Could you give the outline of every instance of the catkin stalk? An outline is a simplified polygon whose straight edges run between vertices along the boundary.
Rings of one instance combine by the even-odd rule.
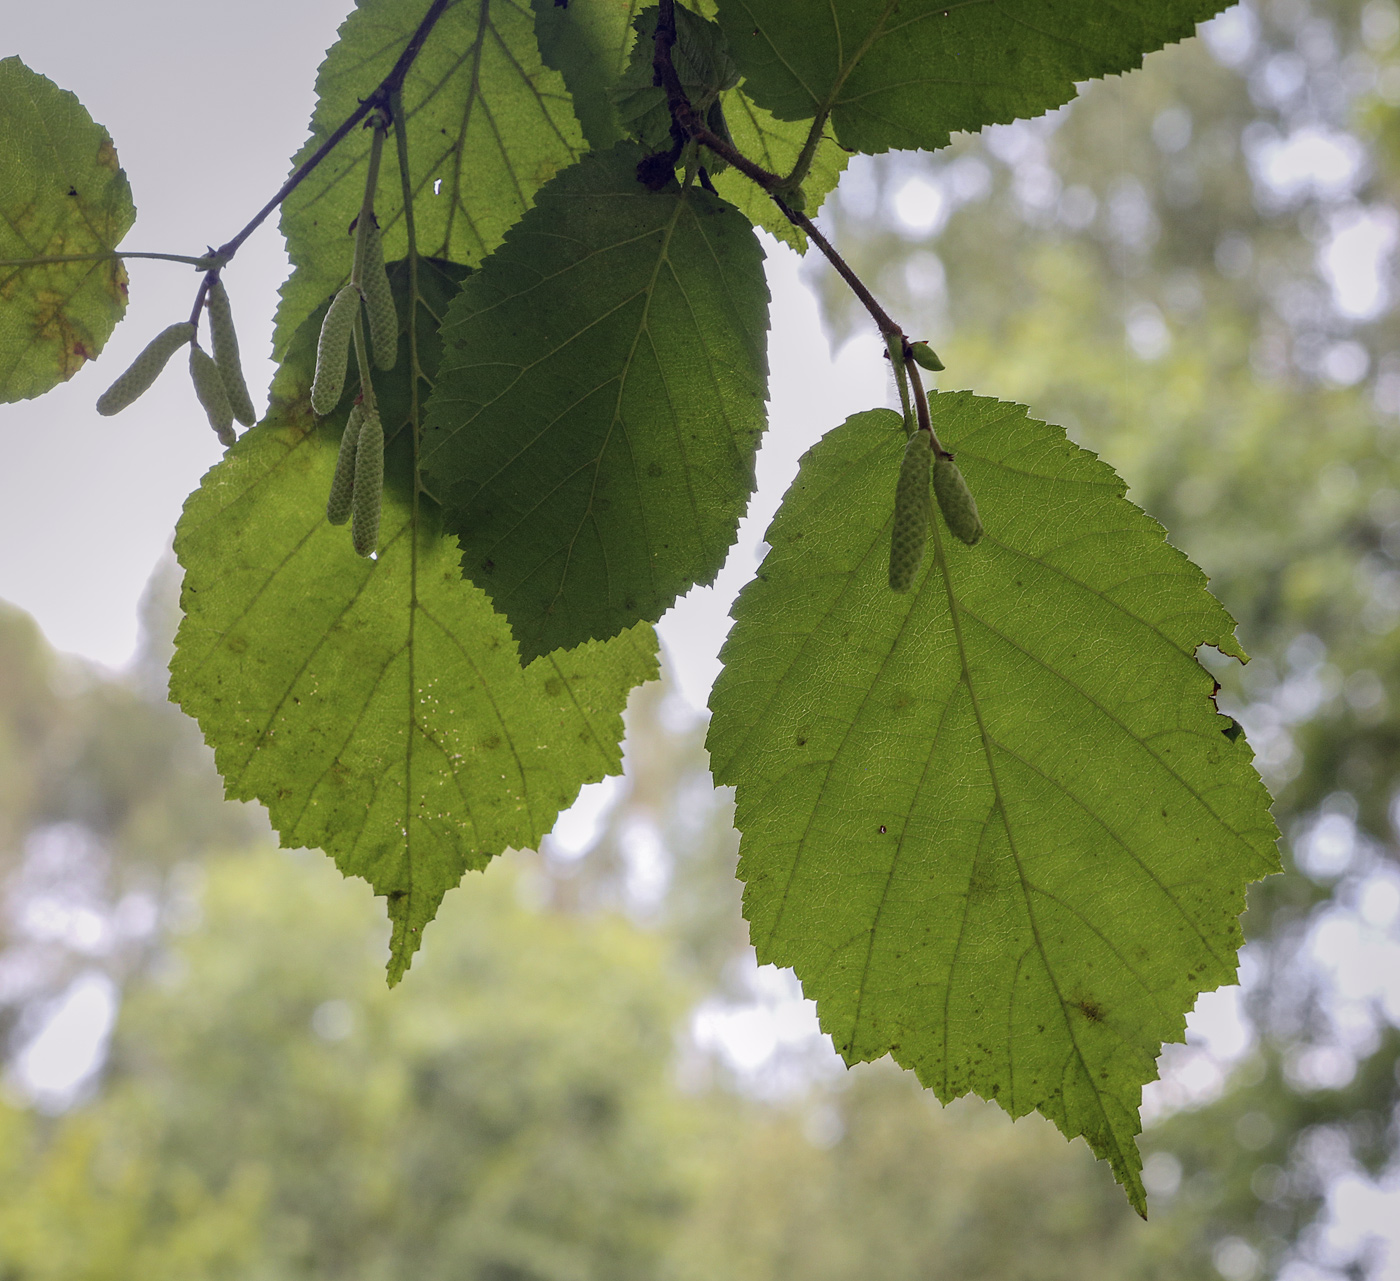
[[[375,409],[365,409],[357,443],[352,504],[352,542],[356,553],[363,557],[371,556],[378,547],[383,481],[384,436],[381,422]]]
[[[363,402],[357,402],[351,409],[341,440],[336,467],[327,504],[327,520],[333,525],[343,525],[350,519],[356,467],[357,445],[364,417]]]
[[[168,327],[151,340],[128,368],[97,401],[96,408],[99,415],[110,416],[116,414],[139,398],[154,382],[177,349],[195,339],[196,327],[188,322],[181,322]]]
[[[210,425],[216,433],[221,443],[227,446],[232,445],[236,438],[232,429],[233,413],[222,375],[214,361],[196,342],[190,346],[190,374],[198,398],[206,413]]]
[[[364,296],[375,365],[382,370],[392,369],[396,363],[399,332],[399,322],[384,261],[381,233],[371,214],[365,237],[365,258],[359,278]]]
[[[344,385],[353,326],[360,300],[359,290],[350,283],[338,292],[327,310],[320,333],[316,367],[311,396],[311,404],[315,413],[324,416],[332,413],[340,399]]]
[[[975,545],[981,538],[984,532],[975,500],[960,471],[951,458],[940,457],[935,460],[933,468],[933,489],[945,521],[952,533],[967,545]]]
[[[221,280],[217,278],[208,291],[207,301],[213,359],[222,376],[234,418],[244,426],[252,426],[256,421],[256,414],[242,370],[238,342],[227,292]]]
[[[889,585],[894,592],[903,593],[910,590],[922,562],[932,511],[930,491],[930,467],[933,455],[931,436],[927,431],[916,430],[908,439],[901,464],[896,490],[889,568]]]

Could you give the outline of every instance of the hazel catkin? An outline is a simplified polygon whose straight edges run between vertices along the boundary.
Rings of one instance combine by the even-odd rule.
[[[382,370],[392,369],[396,363],[399,332],[398,318],[384,261],[381,233],[371,214],[365,237],[365,257],[360,274],[361,287],[365,301],[369,332],[375,365]]]
[[[188,321],[169,326],[152,339],[131,364],[96,402],[97,413],[110,417],[126,408],[148,390],[175,352],[195,338],[196,327]]]
[[[930,468],[932,457],[932,441],[929,432],[916,430],[908,439],[901,464],[896,490],[889,568],[889,587],[900,594],[910,590],[922,562],[932,511],[930,492]]]
[[[190,372],[196,395],[221,443],[227,446],[232,445],[236,438],[232,429],[233,413],[222,374],[212,358],[195,341],[190,348]]]
[[[357,445],[364,417],[363,403],[357,401],[351,408],[341,440],[336,466],[327,503],[327,521],[333,525],[343,525],[350,519],[355,476]]]
[[[343,390],[354,323],[360,300],[360,291],[352,284],[347,284],[336,295],[327,310],[319,336],[316,368],[311,394],[311,404],[315,413],[322,416],[330,414],[339,402]]]
[[[984,531],[975,500],[960,470],[950,457],[938,457],[933,463],[933,489],[945,522],[952,533],[967,545],[973,546],[981,539]]]
[[[355,468],[352,502],[352,543],[357,554],[363,557],[371,556],[378,546],[383,480],[384,435],[381,422],[375,409],[365,408],[356,447]]]
[[[221,374],[234,418],[244,426],[252,426],[256,421],[256,414],[242,370],[238,342],[227,292],[221,280],[216,279],[208,291],[207,302],[213,359]]]

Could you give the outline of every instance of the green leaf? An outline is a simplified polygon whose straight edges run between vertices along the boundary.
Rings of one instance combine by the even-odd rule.
[[[1124,498],[1124,485],[1107,466],[1016,406],[953,392],[933,397],[934,427],[967,476],[987,529],[978,547],[960,545],[936,517],[925,568],[907,596],[886,587],[892,502],[905,438],[899,416],[885,409],[854,416],[808,452],[767,537],[772,550],[736,603],[708,740],[717,783],[736,785],[746,914],[760,961],[794,967],[840,1053],[852,1063],[889,1053],[945,1101],[973,1091],[1019,1116],[1037,1109],[1107,1160],[1141,1213],[1138,1105],[1163,1041],[1180,1040],[1197,994],[1234,980],[1246,883],[1277,870],[1276,833],[1248,747],[1211,703],[1213,680],[1193,656],[1202,643],[1241,658],[1230,619],[1195,566],[1166,542],[1161,527]]]
[[[658,9],[650,5],[633,21],[637,34],[630,61],[613,95],[619,121],[626,132],[653,151],[667,151],[672,147],[671,118],[665,90],[654,84],[655,37]],[[714,22],[680,5],[675,6],[676,37],[671,54],[672,65],[691,105],[702,113],[707,111],[723,91],[731,89],[738,83],[738,73],[731,58],[723,32]]]
[[[784,122],[758,106],[739,88],[723,94],[721,102],[734,144],[740,152],[770,172],[785,175],[792,171],[808,135],[812,120]],[[737,207],[754,222],[801,253],[808,247],[805,233],[786,219],[768,195],[752,181],[731,168],[713,177],[718,193]],[[847,153],[825,135],[817,145],[810,170],[802,185],[807,198],[806,212],[813,217],[825,196],[835,188],[848,160]]]
[[[473,265],[497,247],[505,230],[522,216],[538,188],[583,152],[583,139],[561,76],[540,63],[529,0],[455,0],[442,15],[409,72],[404,86],[419,252]],[[370,132],[357,129],[294,191],[282,208],[282,228],[295,270],[283,288],[274,342],[279,355],[307,315],[349,278],[353,247],[350,225],[360,208],[370,147]],[[293,162],[298,166],[345,120],[389,72],[427,10],[427,1],[360,0],[320,69],[310,138]],[[402,203],[391,160],[381,171],[376,204],[386,258],[402,257],[408,251]]]
[[[0,58],[0,404],[37,397],[71,376],[102,349],[127,305],[127,277],[121,262],[113,258],[26,266],[4,265],[38,257],[103,254],[114,250],[136,219],[130,189],[109,134],[91,118],[76,97],[25,66],[18,57]]]
[[[835,0],[815,6],[806,0],[722,0],[719,17],[751,98],[783,120],[824,119],[829,111],[840,144],[864,152],[946,146],[952,132],[1039,115],[1074,98],[1076,82],[1138,68],[1144,54],[1193,35],[1195,24],[1228,7],[1228,0],[1065,0],[999,0],[995,3],[950,3],[946,0]]]
[[[634,36],[632,22],[642,0],[574,0],[563,6],[555,0],[532,0],[536,35],[544,64],[562,75],[589,146],[594,151],[604,150],[624,138],[610,94],[626,67]]]
[[[697,187],[647,191],[634,174],[644,149],[621,143],[561,174],[454,300],[443,332],[448,348],[428,411],[424,461],[430,488],[444,505],[446,525],[461,537],[464,570],[508,617],[524,659],[617,633],[640,619],[654,621],[692,584],[711,582],[721,566],[754,483],[754,454],[765,423],[767,294],[762,251],[746,219],[729,205]]]
[[[387,901],[393,927],[389,978],[399,981],[446,891],[507,847],[534,846],[585,784],[620,771],[621,712],[632,687],[657,675],[655,635],[644,625],[608,642],[541,659],[522,670],[508,629],[483,593],[460,579],[456,542],[442,534],[435,504],[415,491],[407,354],[377,382],[388,445],[381,540],[376,561],[356,556],[347,529],[327,524],[324,513],[341,431],[356,389],[348,389],[334,418],[315,421],[308,406],[319,314],[302,326],[276,384],[270,416],[240,439],[187,502],[174,544],[185,573],[171,696],[200,723],[231,797],[265,803],[285,846],[323,847],[345,874],[364,877]],[[436,326],[462,269],[420,264],[419,357],[429,378],[437,365]],[[402,266],[392,270],[402,316],[408,307]]]

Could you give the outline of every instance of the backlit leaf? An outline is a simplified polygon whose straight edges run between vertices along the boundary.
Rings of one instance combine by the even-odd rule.
[[[262,801],[286,846],[321,847],[347,875],[363,876],[388,902],[392,933],[389,981],[400,979],[446,891],[507,847],[534,846],[586,783],[620,771],[621,712],[631,688],[657,673],[655,636],[647,626],[521,667],[508,628],[482,592],[460,578],[456,542],[442,533],[435,503],[415,491],[407,354],[376,382],[388,444],[379,558],[360,559],[344,526],[330,526],[324,514],[342,430],[356,388],[349,388],[333,418],[314,420],[307,398],[320,312],[304,323],[276,383],[269,417],[244,435],[185,505],[175,544],[185,575],[171,695],[202,725],[231,798]],[[436,324],[461,270],[422,264],[420,358],[429,377],[437,364]],[[402,267],[393,273],[402,316],[408,307]]]
[[[784,120],[808,120],[830,111],[837,139],[846,147],[865,152],[945,146],[951,133],[1039,115],[1072,99],[1076,82],[1138,68],[1144,54],[1193,35],[1195,24],[1228,7],[1228,0],[1064,0],[997,0],[975,3],[940,0],[835,0],[817,5],[804,0],[721,0],[719,17],[752,99]]]
[[[643,149],[621,143],[561,174],[454,300],[444,330],[447,351],[429,408],[425,456],[429,487],[444,505],[446,526],[461,537],[464,573],[485,590],[510,621],[524,660],[656,618],[693,584],[710,582],[721,567],[754,483],[754,454],[765,423],[767,296],[760,248],[747,220],[728,204],[695,186],[648,191],[635,177]]]
[[[760,961],[793,966],[848,1063],[890,1055],[946,1101],[971,1092],[997,1101],[1015,1117],[1036,1109],[1105,1158],[1142,1212],[1138,1106],[1163,1042],[1179,1040],[1198,994],[1234,980],[1246,884],[1277,869],[1276,833],[1248,745],[1211,703],[1213,680],[1193,656],[1203,643],[1239,657],[1231,619],[1207,591],[1203,574],[1166,542],[1160,527],[1123,497],[1124,486],[1109,468],[1015,406],[956,392],[933,397],[935,431],[956,456],[979,503],[987,534],[975,548],[958,543],[935,518],[924,567],[907,596],[886,586],[893,490],[906,438],[898,415],[884,409],[854,416],[811,450],[766,537],[772,549],[739,600],[712,702],[709,747],[717,782],[736,785],[746,912]]]
[[[4,265],[37,257],[97,254],[114,251],[136,218],[128,183],[108,133],[93,121],[76,97],[25,66],[16,56],[0,60],[0,403],[35,398],[71,376],[102,349],[127,305],[127,276],[119,260],[104,259],[25,266]]]
[[[809,132],[811,120],[792,122],[780,120],[754,103],[740,87],[721,96],[723,109],[736,149],[768,171],[786,176],[795,165]],[[756,224],[802,253],[807,249],[807,235],[784,216],[764,190],[749,179],[731,168],[713,178],[717,191],[749,217]],[[803,186],[807,199],[806,212],[813,217],[827,194],[835,188],[848,160],[847,154],[828,137],[821,138]]]
[[[481,260],[528,207],[536,190],[583,151],[583,139],[560,74],[541,64],[529,0],[455,0],[438,19],[402,89],[410,143],[419,252],[471,265]],[[309,312],[350,277],[353,244],[349,229],[361,206],[370,147],[370,132],[357,129],[294,191],[282,208],[282,227],[295,270],[283,288],[274,345],[280,354]],[[306,159],[387,75],[429,7],[426,1],[360,0],[320,69],[310,138],[294,160],[294,166]],[[407,249],[401,197],[391,151],[381,174],[376,205],[386,258],[403,257]]]
[[[603,150],[623,138],[610,93],[625,69],[634,37],[633,20],[643,0],[573,0],[565,6],[554,0],[532,0],[540,53],[546,65],[561,73],[573,101],[574,110],[592,151]]]

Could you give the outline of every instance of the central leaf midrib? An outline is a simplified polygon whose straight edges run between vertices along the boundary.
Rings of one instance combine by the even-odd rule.
[[[559,574],[559,584],[543,613],[548,614],[562,596],[575,545],[588,517],[592,514],[601,463],[613,434],[621,419],[621,402],[626,390],[628,376],[639,342],[648,329],[650,308],[662,266],[668,261],[669,248],[681,215],[687,207],[687,198],[691,187],[683,187],[663,231],[662,239],[644,296],[642,313],[628,353],[618,376],[618,389],[611,421],[597,452],[592,485],[584,513],[568,543],[565,563]],[[647,548],[652,546],[647,508],[644,502],[640,507],[641,536]],[[653,595],[657,590],[653,558],[649,555],[646,559],[648,577]],[[633,478],[638,494],[645,490],[635,464],[635,450],[628,449],[633,462]],[[691,505],[695,506],[694,494],[691,489]]]
[[[1106,1133],[1125,1168],[1131,1167],[1123,1150],[1068,1013],[1068,1005],[1044,944],[1029,890],[1026,871],[1000,785],[990,736],[986,727],[980,700],[973,682],[962,626],[961,614],[939,522],[935,517],[930,529],[938,571],[942,578],[959,655],[962,676],[977,723],[984,758],[998,811],[1016,867],[1027,918],[1044,971],[1054,991],[1067,1035],[1105,1126]],[[1062,1091],[1061,1102],[1064,1114],[1068,1116],[1068,1099]],[[1008,1043],[1007,1056],[1010,1062],[1014,1051]]]

